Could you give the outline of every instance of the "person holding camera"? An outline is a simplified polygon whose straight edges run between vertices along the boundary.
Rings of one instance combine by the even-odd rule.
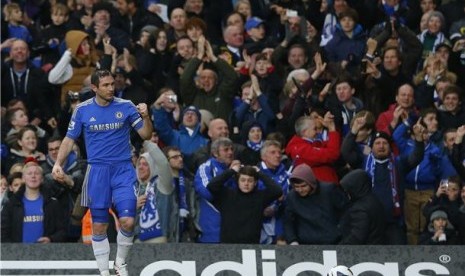
[[[152,107],[152,111],[154,124],[154,128],[165,145],[178,147],[184,156],[185,165],[192,161],[191,156],[197,149],[206,145],[209,141],[200,133],[200,125],[201,115],[198,108],[193,105],[186,107],[182,112],[180,118],[180,124],[178,129],[175,128],[172,113],[177,108],[177,97],[171,89],[162,89],[160,97],[155,102]]]
[[[456,172],[449,159],[434,142],[432,135],[438,130],[437,111],[432,108],[428,108],[421,111],[417,124],[421,124],[425,129],[423,135],[423,139],[425,143],[425,152],[422,161],[413,169],[405,172],[403,183],[405,195],[404,208],[405,220],[407,228],[407,236],[408,244],[413,245],[417,244],[419,235],[427,223],[426,219],[421,214],[422,209],[433,195],[436,188],[441,179],[445,179],[456,174]],[[409,137],[408,132],[410,128],[410,121],[407,116],[403,121],[395,130],[392,136],[399,150],[401,157],[408,155],[414,150],[414,137]]]
[[[423,214],[427,219],[431,213],[440,208],[448,213],[449,215],[448,217],[450,222],[456,227],[457,227],[461,224],[459,210],[461,203],[460,193],[462,184],[462,179],[458,176],[452,176],[448,178],[441,180],[436,191],[429,201],[423,209]]]

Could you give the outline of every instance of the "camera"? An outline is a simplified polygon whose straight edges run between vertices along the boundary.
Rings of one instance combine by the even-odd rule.
[[[68,91],[68,96],[70,101],[72,102],[79,101],[80,99],[80,93],[75,91],[70,91],[72,90]]]
[[[178,102],[177,101],[177,95],[168,95],[169,102],[174,103]]]
[[[441,188],[443,186],[446,188],[448,188],[448,184],[449,184],[447,179],[442,179],[444,180],[441,180],[440,184]]]
[[[286,16],[289,17],[298,17],[298,12],[295,10],[287,9],[286,12]]]

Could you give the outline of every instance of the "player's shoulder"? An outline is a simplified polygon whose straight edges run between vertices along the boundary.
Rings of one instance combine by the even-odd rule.
[[[130,100],[125,99],[117,97],[114,97],[113,103],[115,104],[122,105],[128,105],[135,106],[133,102]]]
[[[80,103],[76,106],[76,109],[80,109],[85,107],[90,106],[94,104],[93,98],[89,98],[91,99],[88,99]]]

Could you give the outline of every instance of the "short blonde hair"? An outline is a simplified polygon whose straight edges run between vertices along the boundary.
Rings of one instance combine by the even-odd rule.
[[[41,166],[36,162],[32,161],[25,163],[22,170],[23,175],[24,175],[27,169],[33,167],[38,167],[41,173],[42,174],[43,174],[43,170]]]
[[[68,16],[69,14],[69,9],[66,5],[59,3],[55,4],[57,5],[52,6],[51,11],[51,15],[56,14]]]
[[[9,3],[4,6],[3,11],[5,19],[5,21],[9,21],[10,20],[10,16],[13,11],[17,10],[21,10],[21,7],[16,3]]]

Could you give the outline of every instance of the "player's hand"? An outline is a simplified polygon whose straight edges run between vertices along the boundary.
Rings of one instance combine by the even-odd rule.
[[[52,175],[53,179],[59,182],[63,182],[65,179],[65,175],[63,170],[62,167],[57,164],[56,163],[53,167],[52,171]]]
[[[141,103],[136,106],[137,110],[140,114],[143,117],[141,118],[145,118],[149,116],[149,114],[147,106],[145,103]]]

